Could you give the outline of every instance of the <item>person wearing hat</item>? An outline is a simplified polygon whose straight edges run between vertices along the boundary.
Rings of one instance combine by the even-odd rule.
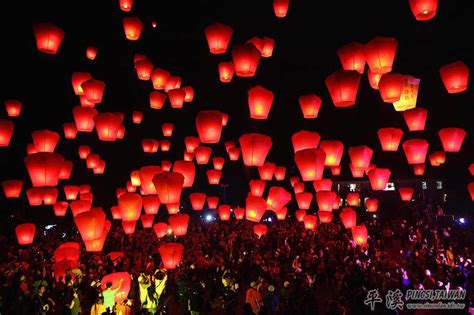
[[[263,301],[263,303],[262,314],[269,315],[276,315],[279,304],[279,300],[278,296],[275,292],[275,288],[273,285],[269,285],[267,291],[268,291],[265,295]]]

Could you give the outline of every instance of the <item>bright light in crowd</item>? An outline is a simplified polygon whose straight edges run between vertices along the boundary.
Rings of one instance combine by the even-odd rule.
[[[465,223],[465,218],[460,218],[459,221],[462,225],[463,224]]]
[[[208,221],[209,222],[210,220],[211,222],[213,218],[212,215],[208,214],[207,214],[205,218],[207,222]]]

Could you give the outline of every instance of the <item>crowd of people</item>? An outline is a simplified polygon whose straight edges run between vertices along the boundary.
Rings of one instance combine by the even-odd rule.
[[[468,308],[474,281],[474,271],[472,264],[471,232],[462,226],[442,224],[420,204],[409,207],[410,215],[394,220],[380,220],[374,217],[367,223],[369,238],[366,246],[358,246],[353,242],[350,230],[346,230],[335,216],[333,222],[319,225],[316,231],[309,231],[291,217],[284,221],[268,222],[268,233],[259,239],[253,232],[251,222],[233,220],[225,222],[204,220],[195,218],[190,221],[187,236],[176,238],[170,235],[158,240],[152,229],[137,229],[133,235],[125,235],[120,224],[113,224],[102,253],[89,253],[82,249],[77,270],[68,270],[65,277],[56,281],[52,268],[54,251],[63,241],[82,241],[74,226],[59,226],[44,233],[38,233],[32,246],[18,246],[12,237],[1,235],[1,254],[0,277],[1,288],[0,314],[257,314],[364,314],[372,310],[365,302],[369,290],[377,289],[382,298],[388,290],[427,289],[465,289],[468,293],[464,302]],[[185,250],[180,266],[173,270],[164,269],[157,249],[159,244],[172,241],[183,243]],[[119,303],[115,303],[115,296],[121,285],[101,284],[102,276],[119,271],[127,271],[132,279],[128,297]],[[373,312],[387,312],[385,305],[379,302]],[[108,253],[119,251],[124,254],[113,260]]]

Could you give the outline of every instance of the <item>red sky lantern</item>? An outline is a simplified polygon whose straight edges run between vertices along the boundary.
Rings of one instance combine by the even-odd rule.
[[[423,131],[425,127],[428,112],[427,110],[423,108],[418,107],[413,109],[405,111],[403,113],[404,118],[409,130],[412,131]]]
[[[142,197],[137,193],[131,193],[127,192],[127,193],[121,195],[118,199],[118,206],[120,211],[121,217],[123,221],[137,221],[140,217],[142,206]]]
[[[337,70],[337,71],[327,76],[325,80],[325,83],[331,96],[332,101],[336,107],[347,107],[355,105],[361,76],[358,72],[349,70]]]
[[[229,158],[232,161],[237,161],[239,158],[240,157],[241,149],[236,147],[233,147],[228,150]]]
[[[317,191],[316,194],[316,200],[318,205],[318,209],[321,211],[332,211],[333,208],[333,204],[337,196],[336,192],[330,191]]]
[[[265,189],[266,183],[264,180],[250,180],[249,185],[251,194],[256,197],[262,197]]]
[[[284,180],[286,172],[286,167],[282,166],[277,166],[275,169],[274,174],[275,178],[277,181],[281,181]]]
[[[32,26],[35,34],[37,49],[41,52],[49,54],[56,54],[63,39],[65,34],[65,32],[60,28],[51,23],[42,23]]]
[[[80,104],[83,108],[84,107],[94,108],[95,107],[95,103],[94,102],[90,102],[85,95],[81,95],[79,96]],[[81,89],[82,91],[82,88]]]
[[[231,211],[230,210],[230,206],[228,205],[220,205],[218,209],[218,213],[221,221],[228,221],[230,218]]]
[[[92,75],[88,72],[73,72],[71,76],[71,80],[74,91],[76,95],[84,95],[84,92],[81,86],[83,83],[91,79],[92,79]],[[93,106],[95,104],[92,104],[92,108]]]
[[[155,233],[158,238],[161,238],[167,235],[168,233],[168,226],[166,223],[160,222],[158,223],[156,223],[153,227]]]
[[[262,166],[264,163],[270,149],[272,145],[272,141],[271,137],[265,135],[259,134],[243,134],[239,139],[240,146],[242,151],[244,165],[249,166]]]
[[[359,206],[360,202],[360,197],[359,193],[357,193],[351,192],[353,193],[348,193],[346,196],[347,203],[349,206],[353,206],[355,207]]]
[[[217,208],[219,200],[219,198],[215,196],[208,196],[206,200],[208,205],[208,208],[212,210]]]
[[[234,211],[234,215],[237,220],[241,220],[244,219],[245,215],[245,209],[239,207],[235,207],[233,213]]]
[[[283,18],[286,17],[288,10],[289,4],[289,0],[273,0],[273,6],[275,15],[279,18]]]
[[[254,234],[255,234],[259,237],[257,238],[261,238],[262,236],[267,234],[268,230],[267,226],[264,224],[255,224],[253,228]]]
[[[90,60],[95,60],[97,53],[97,48],[92,46],[88,46],[86,50],[86,57]]]
[[[140,176],[140,172],[137,170],[135,170],[130,173],[130,180],[132,184],[132,185],[137,186],[137,187],[141,185]]]
[[[364,168],[360,168],[354,167],[354,166],[351,162],[350,164],[350,169],[353,177],[356,178],[363,178],[365,173],[365,169]]]
[[[87,108],[79,106],[73,108],[73,113],[76,126],[77,130],[83,132],[91,132],[94,128],[94,120],[93,118],[99,113],[93,108]]]
[[[85,212],[87,212],[91,210],[92,202],[87,200],[76,200],[72,202],[71,202],[70,206],[73,216],[75,217],[79,214]]]
[[[118,131],[121,125],[122,121],[122,117],[121,113],[101,113],[96,115],[93,117],[95,128],[97,132],[99,139],[103,141],[115,141],[117,138]]]
[[[12,135],[14,129],[14,125],[12,121],[6,120],[4,119],[0,119],[0,147],[5,147],[9,146],[9,145]]]
[[[134,233],[136,228],[136,225],[137,221],[122,221],[121,223],[125,234],[128,235],[130,235]]]
[[[226,141],[224,144],[226,151],[227,152],[229,152],[229,149],[235,147],[236,147],[236,143],[232,141]]]
[[[403,76],[400,74],[389,73],[382,75],[378,85],[380,94],[384,102],[389,103],[393,103],[400,100],[402,94],[403,86]]]
[[[103,233],[105,224],[105,219],[106,219],[104,211],[87,211],[77,214],[74,218],[74,220],[84,242],[85,241],[91,241],[95,240],[100,239]]]
[[[369,69],[367,73],[368,78],[371,88],[378,90],[379,88],[379,82],[383,74],[373,72]]]
[[[275,41],[274,39],[268,37],[264,37],[262,40],[262,45],[261,56],[265,58],[268,58],[272,56],[274,47]]]
[[[367,242],[368,232],[366,227],[364,226],[366,225],[357,225],[359,226],[355,226],[351,229],[354,242],[358,245],[365,245]]]
[[[274,186],[270,188],[266,202],[268,209],[276,211],[279,210],[285,206],[292,198],[291,194],[283,188]]]
[[[425,171],[425,164],[416,164],[418,165],[413,165],[414,173],[417,176],[423,176]]]
[[[308,210],[310,207],[313,196],[311,193],[307,192],[303,192],[301,193],[295,194],[295,197],[299,208],[304,210]]]
[[[154,215],[150,214],[143,214],[145,215],[141,215],[140,220],[144,229],[148,229],[153,227]]]
[[[316,215],[308,215],[308,214],[304,216],[303,220],[305,229],[308,230],[315,230],[317,225],[317,221],[318,219]]]
[[[470,194],[471,200],[474,201],[474,182],[470,182],[468,185],[468,190]]]
[[[319,134],[316,132],[301,130],[301,131],[294,133],[292,137],[292,142],[294,150],[295,153],[301,150],[308,149],[313,149],[317,148],[321,138]]]
[[[174,125],[171,123],[165,123],[161,125],[162,129],[163,136],[167,137],[171,137],[173,133]]]
[[[222,174],[222,171],[211,169],[206,171],[207,178],[210,185],[219,185]]]
[[[180,208],[180,203],[178,202],[174,203],[170,203],[166,204],[166,207],[169,215],[173,215],[178,213]]]
[[[202,193],[191,193],[189,196],[189,197],[193,210],[198,211],[199,211],[203,210],[205,202],[206,202],[206,194]]]
[[[267,119],[270,110],[272,106],[274,96],[272,92],[258,85],[248,91],[248,101],[250,113],[250,117],[254,119]]]
[[[306,217],[306,210],[304,210],[300,209],[300,210],[295,211],[295,216],[297,221],[299,222],[303,222],[304,218],[305,215]]]
[[[436,14],[437,9],[438,5],[438,0],[410,0],[409,2],[411,10],[417,21],[426,21],[432,19]]]
[[[296,182],[293,186],[295,195],[296,194],[302,192],[304,192],[305,188],[305,183],[303,182]]]
[[[175,236],[183,236],[187,234],[188,224],[190,219],[189,215],[185,214],[175,214],[171,216],[170,216],[168,220],[169,220],[169,224]]]
[[[95,104],[103,102],[102,101],[103,93],[104,93],[106,85],[103,81],[101,81],[93,79],[89,79],[81,84],[81,87],[87,100],[88,101]]]
[[[36,131],[32,133],[33,142],[38,153],[39,152],[54,152],[54,150],[60,138],[59,134],[58,133],[47,130],[39,130],[41,131]]]
[[[71,185],[67,185],[63,187],[63,188],[66,200],[76,200],[79,193],[79,187],[77,186]]]
[[[424,164],[428,150],[429,142],[423,139],[410,139],[412,140],[407,140],[402,144],[408,164]]]
[[[222,114],[218,111],[200,111],[196,117],[196,128],[201,142],[208,144],[218,143],[220,139],[222,130]]]
[[[55,188],[44,188],[43,191],[43,201],[44,205],[52,205],[56,202],[58,194],[58,190]]]
[[[133,123],[138,124],[140,124],[142,122],[143,116],[143,112],[139,111],[133,111],[132,115],[132,119]]]
[[[330,211],[318,211],[319,222],[320,221],[322,223],[330,223],[333,219],[333,213]]]
[[[179,202],[185,178],[181,173],[173,172],[168,172],[166,173],[161,173],[154,176],[152,181],[155,186],[156,191],[161,203],[166,204],[175,203]]]
[[[337,196],[333,204],[333,210],[335,210],[339,209],[341,202],[342,198],[338,196]]]
[[[271,181],[273,177],[273,176],[276,166],[274,163],[266,161],[263,165],[258,167],[258,169],[259,175],[261,180],[267,181]]]
[[[446,157],[446,155],[444,151],[436,151],[429,155],[430,164],[433,166],[440,166],[440,165],[445,163]]]
[[[138,79],[146,81],[150,79],[154,66],[147,58],[143,58],[143,59],[138,60],[134,63],[135,69],[137,73]]]
[[[158,214],[159,208],[161,203],[159,198],[157,197],[159,196],[152,195],[142,196],[142,202],[144,210],[146,214],[154,215]]]
[[[390,170],[386,168],[374,168],[368,172],[368,175],[370,183],[372,190],[384,190],[387,184],[391,174]]]
[[[20,180],[6,180],[1,183],[6,198],[18,198],[20,195],[23,186],[23,182]]]
[[[38,152],[37,151],[34,145],[35,144],[30,143],[29,145],[28,143],[26,147],[27,155],[33,154]]]
[[[90,185],[86,184],[82,185],[80,185],[79,188],[80,194],[85,194],[90,192],[91,190],[91,189]]]
[[[232,55],[235,72],[237,76],[242,77],[251,77],[255,75],[260,59],[261,55],[259,51],[252,43],[246,43],[241,45],[235,45],[232,50]]]
[[[66,213],[68,208],[68,203],[64,201],[56,201],[53,206],[53,211],[54,209],[55,216],[65,216]]]
[[[226,52],[229,43],[233,32],[233,29],[229,26],[219,23],[213,23],[205,28],[204,32],[206,37],[210,52],[213,54],[222,54]]]
[[[155,153],[158,151],[159,145],[159,141],[158,141],[154,139],[142,139],[142,148],[145,154],[146,153]]]
[[[93,174],[103,174],[105,171],[106,162],[103,160],[99,160],[97,167],[93,168]]]
[[[179,264],[182,258],[184,250],[184,246],[182,244],[176,243],[166,243],[159,246],[158,250],[160,254],[160,255],[163,262],[164,268],[169,269],[171,270],[176,268]]]
[[[194,97],[194,88],[190,86],[185,86],[187,87],[183,87],[182,89],[185,93],[184,101],[187,102],[192,102],[192,101]]]
[[[166,152],[168,152],[170,150],[171,142],[169,140],[163,139],[161,141],[160,139],[160,143],[159,141],[161,151]]]
[[[471,175],[474,176],[474,163],[471,163],[468,169]]]
[[[152,181],[154,176],[158,174],[162,173],[162,168],[158,166],[145,166],[140,169],[140,178],[142,195],[155,195],[158,193],[157,192],[154,185]]]
[[[172,75],[167,71],[163,69],[159,68],[155,68],[151,73],[151,77],[154,89],[159,90],[163,90],[166,84]]]
[[[399,189],[399,193],[402,201],[411,201],[413,196],[414,190],[412,187],[400,187]]]
[[[228,124],[229,116],[229,115],[225,113],[221,113],[222,115],[222,126],[226,126]]]
[[[59,178],[60,171],[62,166],[64,162],[64,158],[60,154],[48,152],[40,152],[42,153],[37,153],[26,156],[24,159],[33,187],[52,187],[57,186]]]
[[[396,111],[404,111],[415,108],[417,104],[417,98],[420,81],[421,80],[409,75],[402,75],[402,91],[400,97],[398,101],[393,102],[393,105]]]
[[[442,128],[438,133],[444,149],[444,151],[449,152],[459,152],[461,148],[463,142],[466,135],[466,131],[464,129],[460,128]]]
[[[213,160],[213,166],[215,170],[222,170],[225,162],[225,159],[222,157],[214,157]]]
[[[119,129],[117,133],[117,139],[123,139],[125,134],[125,132],[126,130],[124,125],[122,124],[119,128]]]
[[[371,71],[378,74],[384,74],[392,71],[392,67],[396,53],[398,42],[395,38],[385,37],[376,37],[373,39],[364,46],[364,50],[367,63]]]
[[[184,103],[184,99],[186,95],[185,91],[181,89],[173,89],[168,91],[168,96],[172,108],[182,108]]]
[[[151,91],[149,95],[150,108],[155,109],[160,109],[163,107],[166,100],[167,94],[162,92],[155,91]]]
[[[352,228],[352,227],[356,226],[357,220],[357,213],[350,207],[344,207],[339,215],[341,220],[341,221],[346,229]]]
[[[265,200],[261,197],[249,196],[246,199],[246,219],[253,222],[259,222],[265,212],[267,208],[267,204]]]
[[[130,12],[132,8],[133,4],[133,0],[119,0],[120,9],[125,12]],[[104,281],[103,283],[105,283]]]
[[[235,71],[234,66],[232,62],[220,62],[218,66],[220,82],[227,83],[231,82],[232,79]]]
[[[175,161],[174,165],[173,166],[173,172],[177,172],[182,174],[184,177],[184,181],[183,188],[185,188],[192,187],[194,182],[195,174],[195,166],[193,162],[188,161],[184,161],[180,160],[182,161]]]
[[[18,225],[15,229],[15,232],[17,237],[18,243],[21,245],[27,245],[32,244],[34,239],[36,228],[34,224],[32,223],[26,223]]]
[[[337,51],[343,70],[352,70],[356,71],[361,74],[364,72],[365,65],[366,61],[365,62],[364,45],[357,42],[352,42],[339,48]]]
[[[449,94],[459,93],[464,91],[467,89],[469,76],[469,70],[468,66],[461,61],[458,61],[442,66],[439,71],[443,82]]]
[[[73,166],[73,165],[72,161],[64,161],[61,168],[60,173],[58,178],[61,180],[66,180],[70,178],[72,172]]]
[[[309,95],[304,95],[299,97],[299,102],[303,115],[304,119],[310,119],[317,118],[322,102],[321,98],[319,96],[312,94],[307,94]]]
[[[111,224],[109,220],[106,220],[104,226],[101,237],[95,240],[89,241],[84,241],[84,244],[87,252],[98,252],[102,251],[103,247],[109,231],[110,231]],[[70,268],[71,267],[67,268],[70,269]]]
[[[382,128],[378,130],[378,137],[380,141],[381,145],[383,151],[397,151],[402,137],[403,136],[403,132],[401,129],[397,128]]]
[[[208,164],[212,150],[210,147],[200,146],[199,146],[194,149],[194,151],[196,159],[196,163],[200,165]]]
[[[316,192],[321,191],[330,191],[332,188],[332,183],[333,183],[331,179],[319,179],[321,180],[316,180],[313,182],[313,186]]]
[[[93,169],[99,166],[100,158],[101,157],[97,154],[89,154],[86,159],[86,162],[87,168],[92,169]]]
[[[30,206],[40,206],[43,202],[44,191],[43,188],[30,188],[26,190],[26,192],[28,200]]]
[[[287,207],[283,207],[283,208],[277,211],[275,211],[276,216],[278,221],[284,221],[286,218],[288,210]],[[235,210],[234,211],[235,213]]]
[[[140,37],[143,26],[143,24],[139,18],[137,17],[124,17],[122,21],[126,38],[129,40],[134,41],[138,40]]]
[[[187,136],[189,137],[185,137],[184,140],[187,152],[193,153],[195,148],[199,146],[200,142],[200,139],[197,137],[191,136]]]
[[[373,154],[373,150],[367,146],[363,145],[364,146],[360,146],[350,147],[348,151],[353,167],[358,168],[366,169],[368,168]]]
[[[64,123],[63,125],[64,137],[67,139],[75,139],[77,135],[77,128],[75,123]]]
[[[378,199],[374,198],[368,198],[367,200],[366,198],[365,204],[368,212],[376,212],[378,209]]]
[[[341,165],[336,165],[338,166],[332,166],[330,167],[331,173],[334,176],[339,176],[341,172]]]
[[[91,152],[91,148],[89,146],[85,145],[81,145],[80,147],[79,145],[78,151],[79,157],[82,159],[86,159],[87,157]]]
[[[170,77],[166,83],[164,88],[165,92],[169,92],[171,90],[176,89],[180,89],[181,87],[181,77],[179,76],[170,76]]]
[[[304,149],[299,151],[295,153],[295,162],[300,172],[303,181],[312,181],[316,180],[321,179],[323,175],[326,156],[325,152],[321,149],[313,149]]]
[[[262,55],[263,45],[263,40],[260,38],[255,36],[253,37],[246,42],[248,43],[252,43],[259,51]]]
[[[20,101],[13,99],[9,99],[11,100],[5,100],[5,108],[9,117],[19,117],[21,112],[22,107],[22,103]]]

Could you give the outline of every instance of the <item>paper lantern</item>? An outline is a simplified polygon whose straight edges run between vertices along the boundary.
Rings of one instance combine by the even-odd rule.
[[[412,140],[407,140],[402,144],[408,164],[424,164],[426,157],[428,149],[429,144],[426,140],[422,139],[410,139]]]
[[[199,146],[194,149],[194,151],[196,159],[196,163],[200,165],[208,164],[212,150],[210,147],[200,146]]]
[[[231,210],[229,205],[220,205],[218,209],[218,211],[219,217],[221,221],[228,221],[230,218]]]
[[[74,218],[74,220],[84,242],[85,241],[90,241],[99,239],[102,235],[104,229],[105,223],[105,213],[102,211],[88,211],[77,214]]]
[[[332,180],[330,179],[319,179],[321,180],[316,180],[313,182],[313,186],[316,192],[323,191],[331,191],[332,187]]]
[[[295,153],[295,161],[297,166],[299,170],[303,181],[312,181],[316,180],[321,179],[323,175],[326,156],[325,152],[321,149],[306,149],[300,150]]]
[[[271,137],[265,135],[259,134],[244,134],[239,138],[239,142],[241,147],[243,157],[244,165],[249,166],[262,166],[264,163],[267,155],[272,145],[272,141]]]
[[[468,190],[472,201],[474,201],[474,182],[470,182],[468,185]]]
[[[288,209],[286,208],[288,207],[283,207],[283,208],[277,211],[275,211],[276,216],[278,221],[284,221],[286,218]]]
[[[166,204],[166,207],[169,215],[173,215],[178,213],[180,209],[180,203],[178,202],[174,203],[170,203]]]
[[[58,142],[60,137],[58,133],[47,130],[42,130],[38,131],[34,131],[32,134],[33,142],[38,153],[39,152],[54,152],[54,150]]]
[[[185,145],[186,147],[186,151],[191,153],[194,152],[195,148],[199,146],[200,142],[200,139],[197,137],[191,136],[189,136],[184,138]]]
[[[474,163],[471,163],[468,169],[471,175],[474,176]]]
[[[232,55],[235,72],[237,76],[242,77],[251,77],[255,75],[260,59],[261,55],[259,51],[252,43],[246,43],[241,45],[235,45],[232,49]]]
[[[165,92],[168,92],[172,90],[179,89],[180,89],[184,92],[184,97],[186,96],[186,93],[184,89],[181,89],[181,82],[181,77],[177,76],[170,76],[164,87]],[[184,100],[184,98],[182,99]]]
[[[266,202],[268,209],[275,211],[277,211],[284,207],[292,198],[291,194],[283,188],[274,186],[270,188]]]
[[[122,19],[125,35],[128,40],[135,41],[139,39],[140,37],[143,26],[143,24],[139,18],[137,17],[126,17]]]
[[[6,120],[4,119],[0,119],[0,147],[5,147],[9,146],[9,145],[12,135],[14,129],[14,125],[12,121]]]
[[[176,236],[183,236],[187,234],[188,225],[190,217],[186,214],[175,214],[171,216],[168,218],[171,229]]]
[[[65,32],[60,28],[51,23],[41,23],[33,26],[33,30],[35,34],[37,49],[41,52],[48,54],[56,54],[63,39],[65,34]]]
[[[281,181],[284,180],[286,172],[286,167],[282,166],[277,166],[275,169],[274,174],[275,178],[277,181]]]
[[[164,268],[169,269],[175,269],[179,264],[182,258],[184,250],[184,246],[182,244],[176,243],[166,243],[159,246],[158,251],[163,262]]]
[[[79,106],[78,106],[73,108],[73,113],[76,126],[77,130],[83,132],[91,132],[94,128],[94,120],[93,118],[99,113],[93,108],[87,108]]]
[[[234,148],[230,148],[228,152],[229,155],[229,159],[232,161],[237,161],[239,159],[241,151],[241,149],[236,147],[232,147]]]
[[[425,171],[425,164],[416,164],[418,165],[413,165],[414,173],[417,176],[423,176]]]
[[[57,201],[53,204],[53,209],[56,217],[57,216],[65,216],[66,213],[68,208],[68,203],[63,201]]]
[[[80,256],[81,249],[79,243],[75,242],[65,242],[58,246],[54,253],[54,260],[55,262],[59,262],[65,260],[69,260],[78,261]]]
[[[274,47],[275,41],[274,39],[268,37],[264,37],[262,40],[262,47],[263,48],[259,49],[262,57],[267,58],[271,57],[272,56]]]
[[[430,164],[433,166],[440,166],[440,165],[445,163],[446,157],[446,155],[444,151],[436,151],[429,155]]]
[[[87,168],[92,169],[93,169],[99,166],[100,158],[101,157],[97,154],[89,154],[86,159]]]
[[[194,88],[190,86],[187,86],[182,88],[182,89],[185,93],[184,102],[192,102],[192,101],[194,97]]]
[[[296,194],[304,191],[305,187],[305,186],[304,182],[299,182],[295,183],[293,187],[294,189],[294,193]]]
[[[369,82],[371,88],[378,90],[379,88],[379,82],[383,74],[377,73],[372,72],[369,68],[367,74]]]
[[[270,110],[272,106],[274,96],[272,92],[258,85],[248,91],[248,101],[250,113],[250,117],[254,119],[267,119]]]
[[[225,159],[221,157],[214,157],[213,160],[213,166],[215,170],[222,170],[225,162]]]
[[[13,99],[8,99],[10,100],[5,100],[5,108],[9,117],[19,117],[21,112],[22,107],[22,103],[20,101]]]
[[[130,235],[134,233],[136,228],[136,225],[137,221],[123,221],[121,222],[123,230],[126,235]]]
[[[79,186],[67,185],[63,187],[63,188],[66,200],[76,200],[77,196],[79,192]]]
[[[183,153],[183,160],[188,161],[193,161],[194,157],[194,153],[190,153],[185,150]]]
[[[417,21],[426,21],[432,19],[436,14],[437,9],[438,5],[438,0],[410,0],[409,2],[411,10]]]
[[[75,217],[79,214],[85,212],[87,212],[91,210],[92,202],[87,200],[76,200],[72,202],[71,202],[70,206],[73,216]]]
[[[158,141],[154,139],[142,139],[141,144],[142,144],[142,148],[144,153],[155,153],[158,151],[159,145],[159,141]]]
[[[133,0],[119,0],[120,9],[125,12],[130,12],[132,8],[133,4]],[[103,281],[102,281],[102,283],[107,283]],[[114,287],[116,287],[115,285]]]
[[[166,173],[161,173],[154,176],[152,181],[155,186],[156,191],[161,203],[165,204],[176,203],[180,201],[181,192],[184,184],[185,178],[181,173],[175,172],[168,172]]]
[[[207,200],[208,208],[212,210],[217,208],[219,200],[219,198],[214,196],[210,196],[205,200]]]
[[[15,232],[17,237],[18,243],[21,245],[27,245],[32,244],[34,239],[36,228],[34,224],[32,223],[26,223],[18,225],[15,229]]]
[[[229,116],[229,115],[225,113],[221,113],[222,117],[222,126],[226,126],[228,122]]]
[[[464,91],[467,89],[469,76],[469,70],[468,66],[461,61],[458,61],[442,66],[439,71],[443,82],[449,94],[459,93]]]
[[[150,214],[143,214],[145,215],[141,215],[140,220],[144,229],[148,229],[153,227],[154,215]]]
[[[232,141],[226,141],[224,144],[226,151],[227,152],[229,152],[229,149],[235,147],[236,147],[236,143]]]
[[[414,191],[415,190],[411,187],[400,187],[399,189],[399,193],[402,201],[411,201]]]
[[[219,23],[213,23],[205,28],[205,34],[209,48],[209,49],[212,54],[222,54],[226,52],[229,43],[233,32],[233,29],[229,26]]]
[[[142,196],[142,203],[145,213],[150,215],[154,215],[158,214],[158,211],[161,203],[159,198],[156,196],[152,195]]]
[[[383,151],[397,151],[402,137],[403,136],[403,132],[401,129],[397,128],[382,128],[378,130],[378,137],[380,141],[382,148]]]
[[[38,152],[37,151],[34,145],[35,144],[30,143],[29,145],[28,143],[26,147],[27,155],[33,154]]]
[[[438,133],[444,149],[444,151],[449,152],[459,152],[461,148],[463,142],[466,135],[466,131],[464,129],[460,128],[442,128]]]
[[[308,149],[315,149],[317,148],[321,138],[319,134],[316,132],[302,130],[298,132],[293,134],[292,139],[293,148],[295,153],[301,150]]]
[[[195,174],[195,164],[189,161],[175,161],[174,165],[173,166],[173,172],[181,173],[184,177],[184,181],[183,188],[192,187],[194,182]]]
[[[170,149],[171,142],[168,140],[162,139],[164,140],[160,140],[160,143],[159,141],[161,151],[166,152],[168,152]]]
[[[207,178],[210,185],[219,185],[222,174],[222,171],[211,169],[206,171]]]
[[[311,193],[307,192],[300,192],[302,193],[295,194],[295,197],[299,208],[304,210],[308,210],[310,207],[313,196]]]
[[[409,130],[412,131],[423,131],[425,127],[428,112],[426,109],[418,107],[407,111],[404,111],[403,114],[404,118]]]
[[[336,196],[336,197],[333,204],[332,209],[335,210],[339,209],[339,208],[341,204],[342,198],[340,196]]]
[[[368,172],[368,175],[370,183],[372,190],[384,190],[387,184],[391,174],[390,170],[387,168],[374,168]]]
[[[162,129],[163,136],[168,137],[172,136],[174,127],[175,126],[171,123],[165,123],[161,125]]]
[[[80,184],[79,189],[81,195],[84,194],[89,193],[91,189],[90,185],[84,184],[85,185],[81,185]]]
[[[341,221],[346,229],[352,228],[352,227],[356,226],[357,217],[357,213],[350,207],[344,207],[339,215]]]
[[[43,201],[44,205],[52,205],[56,202],[58,194],[58,190],[55,188],[44,188],[43,191]]]
[[[376,37],[373,39],[364,46],[364,49],[366,61],[370,69],[373,73],[384,74],[392,71],[392,67],[396,52],[398,42],[395,38],[385,37]]]
[[[344,148],[344,147],[343,143],[337,140],[322,140],[319,145],[320,149],[322,149],[326,155],[325,164],[325,166],[335,166],[339,165],[341,160]]]
[[[416,107],[417,101],[418,92],[420,81],[421,80],[409,75],[403,75],[402,93],[399,100],[393,103],[393,105],[396,111],[404,111],[412,109]]]
[[[64,123],[63,125],[64,137],[67,139],[75,139],[78,131],[75,123]]]
[[[350,206],[354,206],[355,207],[359,206],[360,202],[360,197],[359,193],[348,193],[346,196],[346,200],[348,205]]]
[[[81,86],[83,83],[91,79],[92,79],[92,75],[88,72],[73,72],[71,76],[71,81],[74,91],[76,95],[84,95],[84,92]],[[92,102],[91,107],[94,107],[94,104]]]
[[[327,88],[331,96],[332,101],[336,107],[347,107],[355,105],[356,101],[357,94],[361,76],[358,72],[349,70],[339,70],[326,77],[325,82]]]
[[[91,148],[89,146],[85,145],[81,145],[80,147],[79,145],[78,151],[79,157],[82,159],[87,159],[88,156],[91,152]]]
[[[254,222],[259,222],[267,208],[267,204],[266,202],[262,197],[248,196],[246,199],[246,216],[247,220]]]
[[[269,162],[265,162],[263,165],[258,167],[258,170],[261,181],[262,180],[268,181],[272,180],[272,179],[276,166],[274,163]]]
[[[104,226],[101,237],[97,239],[90,241],[84,241],[84,244],[87,252],[98,252],[102,251],[105,241],[110,230],[111,225],[110,221],[106,220]]]
[[[367,198],[365,202],[366,207],[368,212],[376,212],[378,209],[378,199],[374,198]]]
[[[20,195],[23,185],[23,181],[19,180],[6,180],[1,183],[6,198],[18,198]]]
[[[321,98],[319,96],[312,94],[307,94],[309,95],[304,95],[299,97],[299,102],[303,115],[304,119],[310,119],[317,118],[322,102]]]
[[[266,183],[264,180],[250,180],[249,185],[251,194],[256,197],[262,197],[265,189]]]
[[[95,104],[100,103],[102,102],[103,94],[105,90],[105,83],[102,81],[97,80],[93,79],[89,79],[81,84],[81,87],[87,100],[88,101]]]
[[[365,173],[365,169],[364,168],[360,168],[354,167],[355,166],[351,163],[350,162],[350,167],[351,173],[354,179],[355,178],[363,178]]]
[[[127,192],[127,193],[121,195],[118,199],[118,206],[120,211],[120,215],[123,221],[137,221],[140,217],[142,206],[142,198],[139,194],[135,193],[131,193]]]
[[[193,210],[197,211],[201,211],[204,207],[204,206],[206,199],[206,194],[202,193],[191,193],[189,196],[189,197],[191,204]]]
[[[382,76],[380,80],[378,85],[380,94],[384,102],[388,103],[392,103],[400,100],[402,94],[403,86],[403,77],[401,74],[387,73]]]
[[[158,238],[161,238],[167,235],[168,233],[168,226],[166,223],[160,222],[158,223],[156,223],[153,227],[155,233]]]
[[[367,169],[370,163],[373,154],[373,150],[366,146],[358,146],[354,147],[350,147],[348,151],[353,167],[358,168]]]
[[[150,79],[154,66],[146,57],[135,62],[134,64],[138,79],[146,81]]]
[[[245,210],[243,208],[237,207],[235,208],[234,209],[234,215],[237,220],[241,220],[244,219],[245,214]]]
[[[254,235],[255,233],[258,237],[259,239],[262,236],[267,234],[268,230],[267,226],[264,224],[257,224],[253,226]]]
[[[151,78],[154,89],[158,90],[162,90],[164,89],[166,84],[172,75],[167,71],[163,69],[159,68],[155,68],[152,72],[151,74]]]
[[[185,91],[181,89],[174,89],[168,91],[168,96],[172,108],[182,108],[184,103],[184,99],[186,95]]]
[[[304,218],[305,215],[306,217],[306,210],[300,210],[302,209],[295,211],[295,216],[298,222],[303,222]]]
[[[308,230],[315,230],[317,225],[317,221],[318,219],[316,215],[308,215],[308,214],[304,216],[303,220],[305,229]]]
[[[97,48],[92,46],[88,46],[86,49],[86,57],[90,60],[95,60],[97,53]]]
[[[352,42],[339,48],[337,51],[343,70],[352,70],[356,71],[361,74],[364,72],[365,64],[366,63],[364,51],[364,45],[360,43],[356,42]]]
[[[289,0],[273,0],[273,6],[275,15],[279,18],[283,18],[286,17],[288,10],[289,4]]]
[[[101,113],[96,115],[93,117],[95,128],[97,132],[99,139],[103,141],[115,141],[117,138],[118,131],[121,125],[123,117],[121,113]]]
[[[26,192],[28,200],[30,206],[40,206],[43,202],[44,191],[43,188],[30,188],[26,190]]]
[[[337,195],[335,192],[331,191],[317,191],[316,194],[316,200],[318,205],[318,209],[321,211],[332,211],[334,200],[336,199]]]
[[[234,66],[232,62],[220,62],[218,66],[219,75],[220,81],[224,83],[227,83],[231,82],[232,79],[235,71]]]
[[[25,156],[24,161],[29,175],[32,182],[33,187],[46,187],[57,186],[61,169],[64,162],[64,158],[60,154],[49,152],[42,152]]]
[[[333,213],[329,211],[321,211],[321,209],[318,213],[319,221],[322,223],[330,223],[333,219]]]
[[[222,130],[222,114],[218,111],[200,111],[196,117],[196,128],[201,142],[208,144],[218,143],[220,139]]]
[[[161,92],[153,91],[149,93],[149,96],[150,108],[155,109],[161,109],[163,106],[166,100],[167,94]]]
[[[93,168],[93,174],[103,174],[105,170],[106,162],[104,160],[100,160],[97,167]],[[135,191],[135,186],[133,191]]]
[[[366,225],[357,225],[359,226],[355,226],[351,229],[354,242],[358,245],[365,245],[367,242],[368,232],[366,227],[364,226]]]
[[[332,166],[330,167],[331,173],[333,176],[339,176],[341,172],[341,166],[339,165],[335,166]]]

